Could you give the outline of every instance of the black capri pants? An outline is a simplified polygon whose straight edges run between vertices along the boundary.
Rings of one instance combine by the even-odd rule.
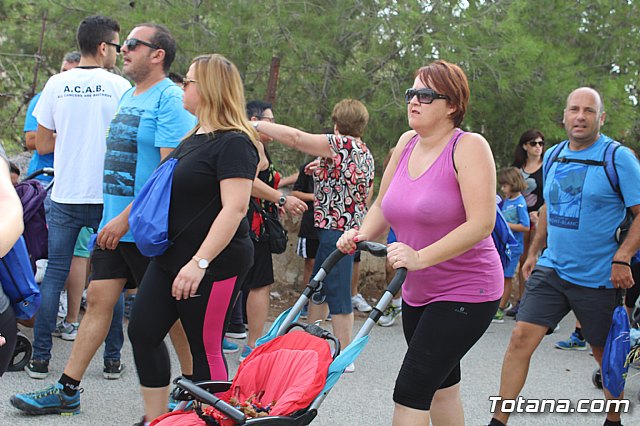
[[[5,338],[6,342],[3,346],[0,346],[0,377],[5,373],[13,358],[15,348],[17,340],[17,321],[13,310],[11,306],[9,306],[4,312],[0,314],[0,334]]]
[[[128,330],[140,383],[143,387],[156,388],[169,386],[171,377],[170,358],[164,340],[176,320],[180,319],[188,339],[193,360],[193,380],[228,380],[227,364],[222,352],[222,341],[228,325],[233,304],[237,296],[244,275],[223,279],[216,279],[209,272],[205,273],[195,296],[178,301],[171,296],[171,288],[176,275],[162,268],[159,261],[152,260],[143,278],[134,303]]]
[[[409,346],[396,381],[393,397],[394,402],[407,407],[420,410],[430,410],[432,400],[437,390],[447,388],[459,383],[461,378],[460,361],[485,332],[497,310],[500,300],[480,303],[446,302],[436,302],[414,308],[403,302],[402,313],[405,338]]]

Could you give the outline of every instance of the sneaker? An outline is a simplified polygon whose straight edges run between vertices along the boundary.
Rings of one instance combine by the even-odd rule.
[[[345,368],[344,373],[353,373],[355,371],[355,367],[354,363],[351,363]]]
[[[61,338],[67,341],[75,341],[78,331],[79,323],[67,323],[66,321],[62,321],[56,325],[56,327],[52,333],[52,336]]]
[[[492,323],[504,323],[504,310],[499,308],[498,309],[492,320]]]
[[[234,353],[238,351],[239,351],[239,346],[236,344],[227,340],[225,337],[223,340],[223,353],[227,354]]]
[[[239,361],[242,362],[245,358],[249,356],[253,349],[248,345],[245,345],[239,358]]]
[[[36,379],[44,379],[48,377],[48,370],[49,360],[37,360],[33,359],[23,368],[31,378]]]
[[[126,366],[118,360],[105,360],[104,363],[103,373],[103,377],[108,380],[116,380],[120,378]]]
[[[372,311],[372,307],[367,303],[363,296],[359,293],[356,295],[351,297],[353,309],[354,308],[361,312],[368,312]]]
[[[505,315],[511,317],[515,317],[518,312],[520,304],[520,301],[518,301],[514,306],[509,309],[506,309],[505,311]]]
[[[69,415],[79,414],[80,410],[80,397],[81,389],[72,396],[68,396],[62,391],[63,387],[59,382],[47,388],[39,391],[29,393],[13,395],[10,399],[11,405],[20,410],[32,415],[54,414]]]
[[[307,319],[308,317],[308,304],[306,304],[302,309],[300,313],[300,319]]]
[[[386,327],[392,326],[394,324],[397,317],[401,316],[402,313],[401,306],[389,305],[385,311],[384,310],[384,315],[380,317],[377,323],[379,326]]]
[[[582,351],[587,349],[587,345],[585,339],[580,339],[574,331],[568,339],[563,341],[559,341],[555,343],[555,347],[559,349],[568,350],[578,350]]]
[[[228,338],[241,339],[245,339],[247,336],[246,329],[244,325],[245,324],[238,324],[230,323],[226,332],[225,335]]]

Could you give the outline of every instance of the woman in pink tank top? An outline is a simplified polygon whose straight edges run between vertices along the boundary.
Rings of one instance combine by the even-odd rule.
[[[401,136],[383,177],[378,198],[367,214],[360,230],[353,229],[344,233],[336,246],[345,253],[354,252],[356,242],[377,239],[390,225],[396,233],[397,241],[388,246],[388,259],[395,269],[405,266],[409,271],[403,287],[403,328],[408,347],[394,390],[394,425],[420,425],[429,424],[432,399],[434,412],[446,413],[448,424],[465,424],[459,390],[461,359],[487,329],[497,309],[503,288],[503,273],[499,257],[490,236],[496,216],[495,193],[496,187],[495,166],[489,144],[480,134],[462,132],[458,127],[464,118],[469,97],[469,89],[465,74],[458,66],[439,60],[419,69],[412,88],[406,91],[408,122],[412,129]]]

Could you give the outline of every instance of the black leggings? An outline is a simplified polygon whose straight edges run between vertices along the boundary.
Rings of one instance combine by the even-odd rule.
[[[193,360],[193,377],[194,381],[207,380],[229,380],[226,362],[222,352],[222,341],[229,319],[233,301],[236,299],[243,277],[234,277],[224,280],[216,281],[207,273],[198,287],[197,296],[178,301],[171,296],[171,289],[175,276],[159,267],[158,261],[151,261],[142,281],[133,306],[128,332],[132,345],[138,375],[142,386],[153,388],[169,386],[171,377],[170,360],[168,351],[164,343],[164,339],[175,322],[180,319],[187,335]]]
[[[405,338],[409,346],[396,381],[393,398],[394,402],[407,407],[420,410],[429,410],[436,390],[451,387],[461,380],[460,360],[485,332],[497,310],[500,300],[493,301],[481,303],[437,302],[418,307],[412,307],[403,302],[402,313]]]
[[[13,358],[15,348],[17,340],[17,321],[13,310],[10,305],[0,316],[0,334],[5,338],[6,342],[3,346],[0,346],[0,377],[4,374],[10,363]]]

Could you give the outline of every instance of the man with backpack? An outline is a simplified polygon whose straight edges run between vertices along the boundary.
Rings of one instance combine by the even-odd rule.
[[[582,327],[584,338],[592,346],[594,358],[601,366],[604,347],[612,320],[613,312],[621,297],[621,289],[633,287],[630,260],[640,246],[640,221],[634,221],[625,240],[618,246],[616,232],[629,208],[637,216],[640,212],[640,165],[632,152],[599,132],[605,118],[603,102],[598,92],[591,88],[581,87],[569,94],[564,112],[563,121],[569,140],[545,152],[544,198],[547,204],[541,209],[539,228],[531,244],[527,260],[522,267],[524,275],[528,280],[508,349],[504,357],[500,389],[500,399],[489,426],[505,426],[510,414],[500,411],[502,401],[516,399],[526,381],[531,356],[547,332],[555,327],[569,311],[573,310]],[[620,413],[611,411],[607,413],[605,426],[620,425]],[[611,394],[604,388],[605,398],[612,399]],[[546,243],[546,250],[538,257]]]
[[[78,413],[80,409],[80,382],[91,360],[109,331],[113,310],[124,288],[134,288],[139,285],[146,270],[149,259],[140,253],[129,230],[128,218],[131,204],[162,158],[166,157],[196,124],[196,119],[184,109],[181,89],[168,79],[167,74],[176,54],[176,44],[166,27],[154,24],[143,24],[134,28],[122,45],[124,60],[123,71],[136,85],[124,93],[110,124],[107,136],[103,178],[104,206],[95,248],[92,253],[92,278],[88,291],[88,306],[64,372],[57,383],[39,392],[14,395],[10,400],[13,406],[30,414],[49,414]],[[118,379],[124,367],[118,359],[105,362],[103,374],[106,379]],[[116,319],[122,324],[123,317]]]

